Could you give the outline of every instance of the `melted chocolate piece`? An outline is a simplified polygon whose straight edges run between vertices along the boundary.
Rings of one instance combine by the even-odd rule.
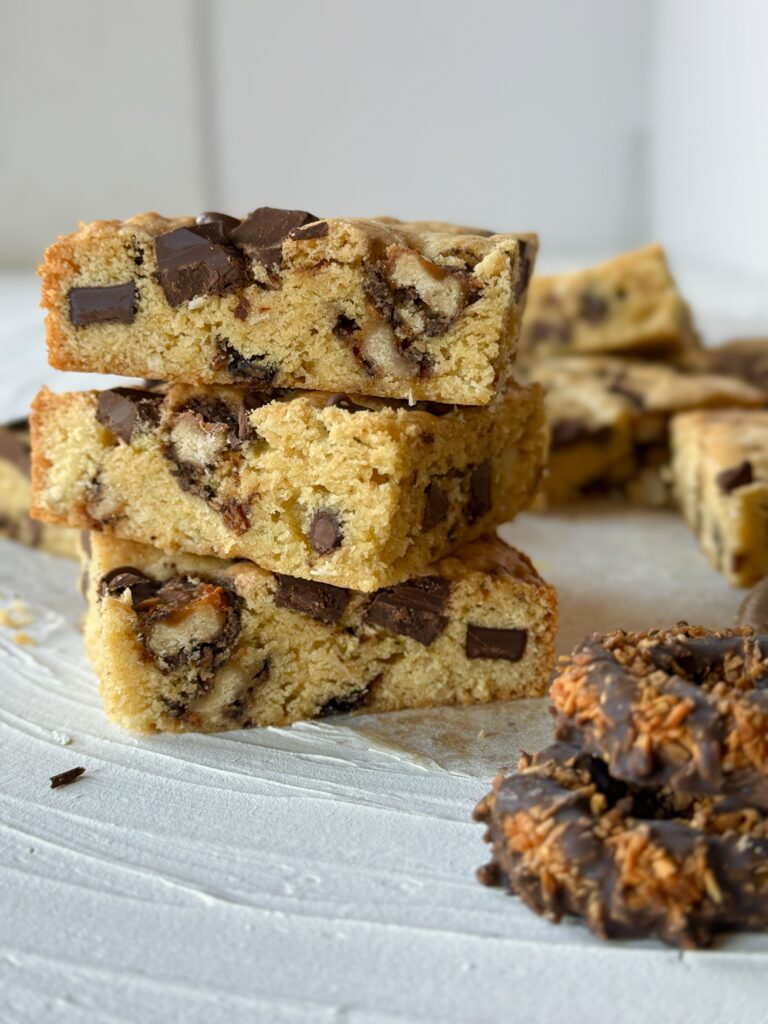
[[[472,659],[497,659],[515,662],[521,660],[524,655],[527,644],[528,635],[527,630],[516,628],[489,628],[468,623],[465,644],[466,657]]]
[[[245,534],[250,528],[250,519],[251,505],[246,502],[239,502],[234,499],[229,498],[221,501],[218,509],[223,520],[228,529],[238,536]]]
[[[722,493],[729,494],[734,490],[747,485],[753,482],[754,476],[752,463],[748,460],[744,460],[736,466],[723,470],[716,475],[715,480]]]
[[[31,477],[31,450],[28,442],[7,427],[0,427],[0,459],[9,462],[25,476]]]
[[[266,400],[264,396],[258,392],[254,391],[249,391],[243,396],[238,408],[237,431],[237,436],[240,441],[248,441],[256,439],[258,435],[256,430],[252,425],[250,421],[250,413],[254,410],[266,404]]]
[[[316,221],[305,226],[296,228],[291,231],[289,237],[294,240],[305,240],[322,238],[328,236],[328,224],[324,221]]]
[[[122,566],[111,570],[102,577],[98,585],[99,600],[107,596],[116,597],[122,594],[125,590],[129,590],[134,604],[147,600],[155,594],[162,585],[150,579],[139,570],[129,566]]]
[[[612,430],[610,426],[603,426],[595,428],[589,427],[584,423],[576,419],[565,419],[557,422],[552,426],[550,448],[555,450],[586,442],[598,445],[608,444],[612,437]]]
[[[311,545],[318,554],[324,555],[340,547],[343,542],[343,533],[340,521],[336,512],[330,509],[321,509],[315,512],[310,523],[308,534]]]
[[[157,265],[155,276],[162,289],[169,304],[175,308],[198,296],[221,295],[246,286],[249,282],[247,267],[240,253],[230,244],[222,222],[215,221],[188,228],[179,228],[155,238],[155,246]]]
[[[138,299],[138,293],[134,281],[122,284],[100,287],[76,287],[69,290],[70,322],[76,326],[86,326],[108,322],[131,324],[135,318]]]
[[[597,324],[605,320],[608,314],[608,304],[605,299],[590,290],[586,290],[579,296],[579,307],[578,314],[580,318],[592,324]]]
[[[493,501],[492,490],[492,467],[488,460],[473,468],[469,480],[469,493],[465,508],[465,513],[467,520],[471,525],[491,510]]]
[[[274,598],[276,606],[305,614],[320,621],[330,624],[337,622],[343,614],[349,601],[349,590],[318,581],[301,579],[282,574],[275,574],[278,583]]]
[[[705,637],[688,637],[652,646],[648,650],[649,656],[654,665],[671,675],[676,674],[700,684],[710,673],[723,670],[726,657],[744,652],[744,638],[740,636],[724,637],[714,635]]]
[[[368,624],[382,627],[396,634],[408,637],[425,646],[430,646],[444,630],[449,620],[443,613],[450,594],[450,582],[438,576],[425,576],[414,578],[402,584],[381,590],[374,595],[363,616],[363,621]]]
[[[526,290],[530,280],[532,270],[531,245],[524,239],[518,239],[518,246],[520,265],[520,269],[517,281],[515,287],[515,299],[519,301]]]
[[[313,214],[303,211],[261,207],[249,214],[230,234],[232,241],[251,258],[272,270],[278,269],[282,263],[282,244],[293,232],[319,220]],[[321,237],[321,234],[304,234],[304,237]],[[323,223],[326,234],[328,225]]]
[[[98,422],[109,430],[120,440],[126,443],[130,443],[136,425],[140,422],[156,425],[160,417],[160,408],[164,400],[164,395],[127,387],[120,387],[100,392],[97,403],[96,418]]]
[[[206,211],[196,216],[196,223],[198,226],[212,224],[220,224],[225,234],[229,234],[234,229],[241,223],[240,219],[223,213],[212,211]]]
[[[356,320],[348,317],[343,314],[339,314],[332,329],[332,333],[339,339],[347,339],[353,335],[360,331],[360,327]]]
[[[66,786],[74,782],[84,774],[86,770],[84,767],[76,767],[50,777],[50,788],[54,789],[59,787]]]
[[[266,355],[259,354],[248,357],[244,355],[231,346],[227,339],[216,335],[215,342],[218,350],[218,354],[214,362],[214,369],[226,369],[234,382],[247,382],[253,385],[259,385],[266,389],[272,384],[278,373],[278,367],[266,362]]]
[[[371,687],[376,679],[364,686],[352,691],[348,695],[332,698],[320,707],[317,711],[317,717],[326,717],[330,715],[347,713],[358,710],[366,705]]]
[[[449,508],[449,501],[447,495],[437,483],[430,483],[425,490],[425,502],[422,523],[422,531],[428,531],[445,519]]]

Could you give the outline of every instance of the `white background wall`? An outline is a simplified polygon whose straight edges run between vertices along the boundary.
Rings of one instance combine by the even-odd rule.
[[[152,207],[171,214],[218,208],[241,214],[262,203],[309,208],[319,215],[381,213],[450,219],[502,229],[537,228],[547,255],[607,253],[658,237],[680,256],[712,271],[746,275],[768,284],[768,134],[766,130],[768,5],[764,0],[391,0],[131,0],[0,0],[0,195],[2,203],[0,264],[26,266],[36,263],[46,243],[81,220],[125,216]]]

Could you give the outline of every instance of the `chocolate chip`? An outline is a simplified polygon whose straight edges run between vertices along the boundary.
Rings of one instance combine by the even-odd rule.
[[[603,321],[606,317],[608,313],[608,304],[601,296],[590,290],[586,290],[579,296],[579,308],[578,315],[583,319],[592,324],[597,324]]]
[[[246,320],[250,311],[250,304],[245,297],[241,297],[237,304],[233,310],[234,317],[240,320]]]
[[[534,345],[549,342],[558,345],[565,346],[572,340],[573,328],[569,321],[552,323],[542,320],[533,320],[527,327],[528,341]]]
[[[356,320],[343,314],[339,314],[332,329],[332,333],[339,339],[346,339],[360,331],[360,327]]]
[[[226,499],[220,503],[219,510],[222,518],[226,526],[239,537],[250,529],[250,515],[251,507],[249,503],[239,502],[234,499]]]
[[[445,519],[449,508],[449,502],[447,496],[440,486],[431,482],[425,489],[425,502],[422,523],[422,530],[428,531]]]
[[[238,410],[237,436],[240,441],[249,441],[254,439],[258,436],[256,430],[252,425],[250,421],[250,413],[254,410],[267,403],[263,395],[255,391],[247,391],[242,398]]]
[[[211,224],[220,224],[225,233],[229,234],[234,229],[241,223],[240,219],[223,213],[211,211],[206,211],[196,216],[196,222],[197,226]]]
[[[486,461],[474,468],[471,473],[469,480],[469,494],[465,509],[465,513],[467,520],[471,525],[492,509],[492,470],[490,462]]]
[[[230,345],[227,339],[217,335],[215,341],[218,350],[218,354],[214,362],[214,369],[226,369],[234,381],[246,381],[253,384],[260,384],[266,388],[273,382],[278,372],[278,367],[266,362],[266,355],[260,354],[248,357],[245,356]]]
[[[275,604],[279,607],[302,613],[320,621],[330,624],[338,621],[346,609],[350,596],[348,590],[318,581],[301,579],[282,574],[275,574],[278,585],[274,595]]]
[[[164,395],[127,387],[119,387],[99,393],[96,414],[97,421],[109,430],[119,439],[129,444],[138,421],[155,425],[159,422],[160,408],[164,400]]]
[[[433,416],[440,417],[453,413],[457,410],[457,406],[453,404],[440,403],[432,401],[418,401],[413,406],[405,405],[404,408],[416,411],[426,412]]]
[[[326,717],[333,714],[339,714],[351,712],[365,706],[368,698],[370,688],[377,679],[342,696],[332,698],[320,707],[317,711],[317,717]]]
[[[16,432],[6,427],[0,427],[0,459],[9,462],[24,475],[28,477],[31,475],[31,452],[29,443],[22,437],[18,436]]]
[[[186,228],[180,228],[159,236],[155,240],[157,267],[155,276],[171,306],[177,307],[197,296],[208,295],[221,295],[246,285],[249,279],[246,264],[238,250],[228,243],[226,233],[219,221]]]
[[[521,660],[525,652],[528,635],[527,630],[516,628],[490,628],[468,624],[465,645],[466,657],[472,659],[499,659],[514,662]]]
[[[86,770],[84,767],[76,767],[50,777],[51,788],[53,789],[68,785],[74,782],[84,774]]]
[[[744,460],[736,466],[723,470],[716,475],[715,480],[722,493],[727,494],[740,487],[745,486],[753,482],[754,476],[752,463],[748,460]]]
[[[343,541],[343,533],[338,515],[332,509],[321,509],[315,512],[310,523],[308,534],[311,545],[318,554],[326,554],[340,547]]]
[[[317,221],[306,226],[293,229],[290,233],[289,237],[296,240],[315,239],[328,236],[328,225],[326,221]]]
[[[581,421],[574,419],[566,419],[555,423],[551,432],[551,449],[554,450],[585,442],[601,445],[608,443],[612,436],[612,431],[609,425],[596,428],[589,427]]]
[[[134,604],[144,601],[152,597],[160,588],[160,584],[151,580],[139,570],[129,566],[122,566],[111,570],[101,577],[97,589],[100,600],[107,596],[113,597],[121,595],[125,590],[129,590]]]
[[[430,646],[446,627],[448,620],[442,613],[450,595],[450,582],[438,576],[424,576],[414,578],[402,584],[379,591],[375,594],[363,616],[366,623],[382,627],[396,634],[406,636],[426,646]]]
[[[519,301],[529,285],[532,267],[532,261],[530,253],[531,245],[524,239],[518,239],[518,249],[520,268],[515,288],[515,299]]]
[[[313,214],[303,211],[261,207],[249,214],[231,233],[232,241],[249,256],[269,269],[278,269],[282,262],[282,245],[292,232],[318,220]],[[311,235],[306,237],[320,237]]]
[[[369,411],[366,407],[358,404],[353,401],[350,396],[342,392],[338,392],[330,396],[324,404],[324,408],[330,408],[334,407],[343,409],[348,412]]]
[[[70,320],[73,325],[80,326],[111,322],[130,324],[135,318],[138,295],[134,281],[112,286],[73,288],[69,291]]]

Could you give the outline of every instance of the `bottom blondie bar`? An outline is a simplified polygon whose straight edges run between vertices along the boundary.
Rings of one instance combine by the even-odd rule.
[[[89,609],[85,628],[88,651],[98,673],[108,715],[123,726],[138,731],[208,731],[283,724],[338,712],[370,712],[451,704],[468,704],[544,694],[553,662],[557,616],[556,591],[539,577],[527,557],[494,536],[483,537],[432,564],[427,572],[398,585],[367,594],[270,572],[244,560],[226,561],[184,554],[168,555],[151,548],[93,532],[85,555]]]

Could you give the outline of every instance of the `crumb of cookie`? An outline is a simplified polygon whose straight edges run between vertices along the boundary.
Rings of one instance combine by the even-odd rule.
[[[35,639],[29,634],[22,630],[14,632],[13,639],[14,643],[19,646],[32,646],[36,645]]]
[[[632,786],[612,778],[604,761],[571,744],[556,743],[535,755],[522,755],[517,774],[496,777],[492,791],[478,803],[473,817],[489,826],[485,837],[492,847],[492,861],[477,873],[482,884],[506,886],[532,909],[558,923],[566,913],[583,918],[591,931],[604,938],[636,938],[654,935],[670,945],[688,949],[708,945],[717,933],[728,930],[761,930],[768,924],[768,876],[764,870],[768,851],[768,816],[727,797],[693,798],[664,787],[653,789]]]
[[[84,774],[86,769],[80,766],[68,770],[50,777],[51,788],[53,789],[69,785],[74,782]]]

